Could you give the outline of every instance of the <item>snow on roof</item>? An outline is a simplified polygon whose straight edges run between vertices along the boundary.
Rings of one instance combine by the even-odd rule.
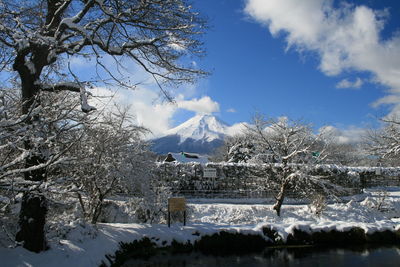
[[[208,163],[208,159],[207,157],[192,153],[182,152],[178,153],[168,153],[170,154],[175,158],[177,162],[182,163],[186,163],[193,162],[197,163],[204,164]]]

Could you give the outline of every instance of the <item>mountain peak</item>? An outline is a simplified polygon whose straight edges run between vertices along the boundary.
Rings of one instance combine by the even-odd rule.
[[[226,136],[239,132],[246,124],[241,123],[230,126],[211,114],[198,114],[176,127],[167,131],[165,136],[153,140],[152,150],[157,153],[164,154],[170,152],[178,152],[182,151],[203,154],[211,154],[218,147],[222,145]]]
[[[225,135],[226,131],[229,126],[214,116],[209,114],[197,114],[197,115],[188,120],[180,125],[168,131],[166,135],[176,135],[180,136],[180,142],[184,142],[186,139],[190,138],[196,140],[201,140],[210,142],[215,139],[223,139]]]

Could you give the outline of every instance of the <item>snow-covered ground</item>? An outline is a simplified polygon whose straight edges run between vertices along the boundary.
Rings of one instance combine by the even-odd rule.
[[[170,244],[174,239],[185,243],[188,241],[193,242],[202,236],[224,230],[245,233],[261,234],[262,226],[269,225],[277,230],[283,239],[295,228],[310,229],[314,231],[327,230],[345,230],[351,227],[362,227],[368,234],[374,231],[390,229],[398,230],[400,226],[400,188],[391,188],[387,195],[382,194],[380,190],[370,190],[362,195],[363,200],[358,196],[346,203],[329,204],[320,216],[315,215],[307,205],[292,204],[283,206],[281,217],[276,216],[270,205],[249,203],[240,204],[236,203],[227,203],[229,200],[224,201],[225,203],[200,203],[200,201],[189,201],[189,223],[185,227],[180,223],[173,224],[170,229],[166,225],[134,224],[99,224],[95,227],[80,222],[70,226],[72,230],[62,239],[50,243],[51,249],[43,253],[37,254],[26,251],[20,247],[14,248],[0,248],[0,266],[98,266],[102,260],[108,262],[105,257],[106,253],[112,255],[118,248],[120,242],[130,242],[147,237],[151,238],[154,242],[161,246]],[[384,212],[377,210],[383,196],[385,198],[384,205],[380,205]]]

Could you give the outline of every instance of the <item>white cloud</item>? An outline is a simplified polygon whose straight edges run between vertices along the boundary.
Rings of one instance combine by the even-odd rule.
[[[234,108],[230,108],[226,110],[228,113],[236,113],[237,112]]]
[[[389,95],[384,97],[383,97],[372,103],[373,108],[374,107],[378,107],[382,105],[393,105],[393,106],[390,112],[386,116],[386,118],[395,117],[400,117],[400,95]]]
[[[226,133],[227,135],[232,136],[243,134],[243,133],[249,126],[249,124],[245,122],[242,122],[234,124],[233,125],[227,128]]]
[[[206,114],[210,114],[215,112],[219,112],[220,108],[218,103],[214,101],[208,96],[205,96],[197,100],[196,98],[189,100],[178,100],[177,103],[178,107],[184,109],[196,112],[197,113]]]
[[[374,81],[388,87],[393,95],[400,95],[400,34],[394,34],[391,38],[383,39],[381,35],[388,12],[374,10],[363,5],[357,6],[343,2],[339,7],[333,7],[333,0],[310,0],[306,1],[290,0],[246,0],[245,12],[258,22],[266,26],[274,37],[283,32],[289,49],[293,47],[300,51],[311,51],[317,53],[320,59],[319,69],[327,75],[337,75],[344,71],[365,71],[371,73]]]
[[[318,131],[321,133],[327,134],[331,136],[336,143],[340,144],[344,144],[357,143],[362,141],[364,137],[367,133],[367,129],[354,126],[350,126],[346,128],[340,129],[336,127],[332,126],[323,126],[325,127],[321,127]]]
[[[396,118],[400,118],[400,104],[396,104],[392,109],[389,114],[386,114],[388,115],[384,117],[387,119]]]
[[[94,65],[93,61],[89,58],[87,58],[80,56],[73,56],[69,58],[69,63],[70,63],[72,68],[80,69],[85,68],[87,68],[88,65],[92,67],[94,66]]]
[[[338,84],[337,82],[336,88],[343,89],[360,89],[363,84],[363,80],[358,77],[353,81],[346,79],[341,80]]]
[[[91,98],[90,104],[95,106],[99,110],[104,109],[114,109],[115,105],[122,106],[130,106],[130,112],[135,118],[138,125],[143,126],[151,130],[152,134],[149,138],[153,136],[158,136],[162,134],[170,128],[170,121],[175,113],[177,108],[176,106],[168,102],[159,101],[158,93],[146,88],[142,88],[135,90],[129,90],[123,89],[113,90],[102,88],[95,88],[92,92],[95,97]]]
[[[378,100],[373,103],[372,102],[372,106],[377,107],[384,104],[393,104],[400,103],[400,95],[388,95]]]
[[[99,110],[106,109],[114,109],[116,105],[130,107],[130,113],[135,117],[137,124],[145,127],[151,130],[152,134],[147,138],[152,138],[160,136],[164,134],[172,127],[171,122],[178,109],[183,109],[200,113],[207,113],[207,114],[219,111],[219,104],[212,100],[208,95],[199,99],[192,99],[186,100],[184,96],[180,95],[176,97],[176,104],[161,100],[159,96],[159,91],[147,88],[138,88],[137,90],[115,89],[97,88],[93,88],[92,92],[94,97],[90,99],[89,103],[94,106]]]

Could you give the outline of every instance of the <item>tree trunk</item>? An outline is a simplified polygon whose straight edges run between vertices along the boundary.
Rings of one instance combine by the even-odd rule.
[[[98,200],[97,200],[95,205],[94,205],[92,214],[91,221],[92,224],[96,224],[100,215],[102,211],[103,205],[104,197],[100,192],[99,195]]]
[[[19,217],[19,221],[20,229],[16,236],[16,241],[23,242],[23,247],[29,250],[37,253],[46,249],[47,247],[44,233],[44,229],[45,219],[47,211],[47,202],[44,196],[29,192],[24,194],[21,205],[21,209]]]
[[[280,216],[281,208],[282,205],[285,197],[286,192],[288,185],[288,181],[284,181],[281,186],[280,190],[277,197],[276,196],[276,201],[273,207],[273,208],[277,213],[278,216]]]
[[[46,242],[44,233],[44,229],[47,210],[47,202],[44,196],[30,192],[26,192],[21,203],[21,209],[19,217],[19,223],[20,229],[16,236],[16,241],[23,242],[23,247],[34,252],[39,252],[46,249]],[[37,97],[39,91],[35,82],[38,81],[43,66],[39,66],[35,64],[36,71],[34,74],[27,66],[25,60],[26,54],[18,54],[13,65],[14,70],[18,71],[21,80],[22,110],[23,114],[28,115],[27,122],[29,124],[39,120],[39,115],[29,116],[32,109],[38,100]],[[31,140],[26,140],[24,144],[26,150],[31,153],[24,163],[26,168],[38,165],[45,162],[45,158],[36,144]],[[44,181],[46,178],[46,169],[40,169],[24,173],[24,179],[34,181]]]
[[[22,97],[23,103],[22,110],[23,114],[28,114],[34,106],[39,104],[39,100],[37,96],[39,92],[35,85],[35,82],[37,78],[36,75],[31,74],[24,71],[20,73],[21,81]],[[40,151],[40,146],[37,150],[31,140],[26,140],[24,145],[26,150],[31,151],[31,155],[26,159],[25,163],[25,167],[27,168],[38,165],[45,162],[45,158]],[[37,181],[42,181],[46,179],[46,170],[43,168],[24,173],[24,177],[26,180]],[[28,123],[31,124],[36,121],[40,121],[39,115],[36,114],[35,116],[29,116],[27,120]]]

